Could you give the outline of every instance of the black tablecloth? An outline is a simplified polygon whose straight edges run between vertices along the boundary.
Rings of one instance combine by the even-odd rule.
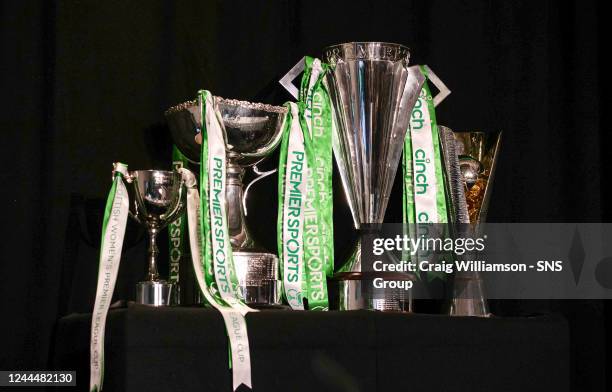
[[[252,360],[252,372],[254,391],[514,391],[569,391],[569,349],[567,324],[562,318],[547,316],[523,318],[452,318],[443,316],[360,311],[344,312],[307,312],[271,310],[247,314]],[[231,374],[228,368],[228,344],[221,316],[214,310],[198,308],[153,308],[131,304],[128,308],[111,310],[107,321],[104,391],[199,391],[231,391]],[[56,369],[77,370],[77,390],[86,391],[89,383],[88,357],[91,314],[73,314],[60,320],[57,327],[53,362]]]

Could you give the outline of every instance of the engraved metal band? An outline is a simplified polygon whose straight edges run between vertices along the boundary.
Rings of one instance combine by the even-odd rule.
[[[380,42],[351,42],[328,47],[324,52],[325,59],[330,65],[334,66],[338,60],[348,61],[355,60],[380,60],[397,61],[404,60],[406,64],[409,62],[410,56],[409,48],[400,44]]]

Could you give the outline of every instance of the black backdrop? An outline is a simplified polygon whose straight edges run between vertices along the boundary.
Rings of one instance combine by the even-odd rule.
[[[272,2],[194,1],[108,1],[3,2],[0,9],[2,120],[2,163],[0,174],[3,229],[0,243],[1,369],[46,368],[55,320],[64,313],[91,307],[97,260],[100,202],[108,190],[112,162],[120,160],[135,168],[168,167],[171,145],[162,112],[170,106],[194,96],[198,88],[206,88],[219,95],[279,104],[290,98],[276,82],[303,54],[320,55],[323,46],[344,41],[369,40],[400,42],[412,47],[414,63],[429,64],[454,92],[438,109],[439,122],[458,130],[504,130],[503,148],[489,215],[490,221],[551,222],[610,221],[609,194],[603,185],[610,165],[605,148],[611,140],[603,126],[608,116],[602,98],[605,91],[599,56],[604,43],[599,33],[605,29],[603,10],[595,2],[519,1],[276,1]],[[499,313],[527,312],[545,309],[564,312],[572,325],[572,382],[582,390],[603,390],[605,362],[605,307],[603,301],[570,301],[559,303],[508,303],[498,307]],[[276,178],[270,178],[257,187],[250,202],[250,221],[258,240],[273,250],[275,234],[268,229],[275,224]],[[130,298],[132,286],[144,269],[142,234],[132,225],[116,298]],[[352,224],[339,187],[336,193],[336,227],[338,255],[348,246]],[[402,220],[397,191],[387,214],[387,221]]]

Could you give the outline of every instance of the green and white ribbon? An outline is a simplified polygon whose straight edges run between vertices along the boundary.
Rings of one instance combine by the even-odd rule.
[[[448,223],[448,218],[446,189],[444,181],[442,155],[434,103],[429,86],[426,79],[411,114],[410,125],[404,143],[403,168],[404,179],[403,188],[403,223],[411,225],[407,228],[412,232],[407,234],[414,238],[422,236],[435,237],[437,233],[430,233],[432,223]],[[414,257],[415,261],[428,259],[433,256],[428,252],[419,251]],[[428,272],[426,278],[445,277],[444,273]],[[428,79],[428,66],[419,66],[423,75]],[[406,252],[402,257],[406,260],[411,258]]]
[[[186,215],[183,211],[176,220],[169,224],[168,230],[169,244],[169,282],[173,284],[173,291],[176,299],[178,300],[178,296],[177,289],[179,288],[180,272],[180,262],[184,256],[185,250],[186,216]],[[174,144],[172,152],[172,166],[174,170],[178,171],[182,168],[187,166],[188,160]]]
[[[333,124],[330,98],[323,82],[326,70],[320,60],[305,56],[305,66],[299,96],[299,101],[304,103],[304,118],[308,131],[307,136],[313,154],[308,157],[308,166],[306,186],[306,195],[304,223],[304,251],[307,270],[307,284],[308,306],[310,310],[329,310],[326,277],[333,275],[334,261],[333,230],[332,157],[332,146],[331,141]]]
[[[305,140],[300,121],[298,105],[294,103],[288,103],[287,126],[282,139],[279,167],[279,219],[278,223],[279,253],[285,298],[292,309],[304,310],[303,298],[307,298],[307,290],[304,278],[305,273],[304,250],[304,212],[306,192],[307,168]]]
[[[199,97],[202,113],[202,151],[200,169],[200,179],[199,206],[196,202],[198,192],[194,188],[194,181],[189,180],[188,201],[189,231],[193,263],[198,282],[207,302],[221,312],[225,322],[230,344],[231,360],[233,371],[233,387],[235,391],[242,383],[251,389],[251,368],[250,353],[245,315],[249,312],[257,310],[249,308],[242,299],[234,266],[227,225],[226,194],[226,155],[224,134],[218,112],[214,109],[213,96],[207,91],[199,91]]]
[[[331,141],[333,124],[331,103],[323,81],[326,70],[324,65],[317,59],[305,57],[303,74],[298,103],[288,103],[289,112],[281,146],[279,166],[278,252],[280,257],[284,296],[293,310],[329,310],[327,286],[327,276],[333,275],[333,218],[332,171],[332,148]]]
[[[409,131],[405,140],[404,153],[404,169],[405,223],[444,223],[448,221],[441,152],[433,98],[426,80],[418,99],[412,111]],[[421,65],[421,71],[427,78],[427,69]]]
[[[95,392],[101,391],[104,377],[104,344],[106,319],[111,302],[120,262],[123,243],[129,208],[129,197],[122,177],[128,176],[127,165],[117,162],[114,166],[112,186],[108,196],[103,219],[102,237],[97,285],[95,302],[92,316],[90,346],[90,391]]]

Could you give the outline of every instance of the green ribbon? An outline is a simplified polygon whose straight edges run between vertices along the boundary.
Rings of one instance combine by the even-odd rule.
[[[315,58],[305,57],[305,67],[300,89],[299,100],[304,104],[303,108],[304,118],[308,131],[305,138],[311,150],[307,157],[309,169],[307,188],[306,208],[311,207],[305,223],[305,257],[307,268],[308,299],[309,309],[314,310],[325,310],[329,308],[326,277],[332,277],[334,266],[333,219],[332,156],[332,117],[330,97],[324,83],[327,66]]]
[[[410,126],[405,138],[402,164],[403,172],[403,222],[407,225],[405,229],[412,239],[429,232],[430,224],[435,223],[448,223],[447,197],[441,148],[433,98],[427,81],[425,81],[418,99],[411,113]],[[428,272],[428,279],[446,276],[442,273]],[[430,257],[428,254],[419,253],[415,256],[419,259]],[[420,65],[420,69],[424,76],[428,76],[426,67]],[[411,257],[404,253],[405,261]]]
[[[202,128],[201,133],[202,137],[200,169],[200,194],[202,213],[200,217],[202,221],[200,227],[201,231],[200,235],[204,238],[203,259],[205,263],[206,279],[207,286],[212,288],[212,292],[217,300],[223,303],[228,303],[228,297],[224,295],[228,293],[240,301],[241,297],[234,265],[229,237],[227,230],[227,224],[221,216],[226,212],[218,210],[219,215],[211,217],[209,200],[211,196],[211,192],[220,198],[225,198],[225,194],[218,194],[218,189],[209,189],[209,177],[211,173],[209,166],[209,137],[206,127],[206,110],[215,110],[202,103]],[[218,255],[213,255],[213,240],[224,241],[224,270],[219,264],[215,265],[215,260],[222,260]],[[224,285],[220,288],[216,277],[221,271],[228,278]],[[199,95],[201,101],[205,102],[212,97],[208,91],[202,90]],[[223,175],[220,181],[224,181],[225,169]],[[215,166],[215,173],[219,172]],[[221,119],[217,119],[221,125]],[[212,238],[219,234],[216,239]]]
[[[292,103],[284,104],[288,109],[281,145],[279,162],[278,215],[277,228],[280,269],[283,286],[283,295],[292,309],[305,310],[304,301],[307,296],[307,279],[306,264],[304,260],[304,207],[306,195],[307,156],[306,149],[307,142],[303,131],[305,124],[300,120],[303,105]]]
[[[286,104],[289,111],[281,145],[279,164],[278,252],[280,257],[284,286],[283,294],[293,309],[328,310],[329,306],[327,287],[327,277],[333,275],[334,261],[333,233],[332,148],[331,142],[332,132],[331,104],[328,93],[323,82],[326,68],[318,59],[306,57],[298,104]],[[297,159],[295,154],[304,156],[305,171]],[[286,203],[292,206],[291,212],[286,207]],[[288,184],[291,188],[285,189]]]

